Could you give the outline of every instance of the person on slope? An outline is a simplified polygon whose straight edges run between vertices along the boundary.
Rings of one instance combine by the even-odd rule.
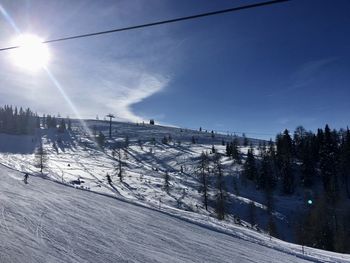
[[[29,175],[30,174],[26,173],[24,175],[24,180],[23,180],[26,185],[28,183],[28,179]]]
[[[107,176],[107,180],[110,185],[112,184],[112,181],[110,176],[107,172],[106,178]]]

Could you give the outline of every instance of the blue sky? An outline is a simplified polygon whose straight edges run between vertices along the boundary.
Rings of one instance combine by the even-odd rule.
[[[48,45],[52,55],[48,67],[61,86],[60,92],[45,72],[32,74],[14,67],[5,52],[1,53],[0,66],[0,104],[12,104],[29,106],[40,113],[48,113],[75,116],[71,105],[83,118],[101,117],[110,112],[125,120],[137,121],[152,118],[159,122],[178,126],[194,128],[202,127],[219,131],[245,131],[248,135],[262,137],[272,136],[285,128],[293,130],[298,124],[313,130],[328,123],[335,128],[346,127],[348,123],[350,88],[350,2],[346,0],[329,1],[307,0],[296,0],[287,3],[253,9],[219,16],[115,34],[56,43]],[[21,32],[31,32],[47,39],[132,25],[220,9],[259,1],[198,1],[194,0],[102,1],[8,1],[0,2]],[[0,47],[7,46],[16,33],[7,19],[0,15]],[[71,104],[62,95],[63,89]]]

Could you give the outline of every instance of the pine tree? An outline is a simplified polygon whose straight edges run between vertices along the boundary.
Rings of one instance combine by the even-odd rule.
[[[226,212],[225,203],[226,194],[225,193],[225,182],[223,176],[223,172],[222,167],[221,158],[220,154],[216,153],[214,156],[214,174],[216,175],[217,181],[217,186],[216,203],[216,207],[215,209],[217,216],[218,219],[221,220],[225,219]]]
[[[198,166],[199,172],[201,178],[203,197],[204,205],[206,210],[208,210],[208,184],[209,166],[209,158],[207,154],[203,152],[201,154]]]
[[[236,137],[232,142],[231,145],[231,155],[234,161],[235,160],[239,165],[241,162],[241,154],[239,149],[238,146],[239,145],[238,140]]]
[[[253,201],[250,201],[249,204],[249,221],[252,227],[253,226],[256,224],[256,209],[255,205]]]
[[[72,129],[71,120],[68,116],[68,130],[71,131]]]
[[[170,177],[168,171],[166,171],[164,175],[164,190],[167,191],[165,192],[169,194],[170,188]]]
[[[44,149],[42,144],[40,144],[40,146],[36,149],[35,154],[36,163],[36,167],[40,168],[40,172],[42,173],[44,168],[45,168],[48,160],[46,151]]]
[[[338,194],[338,190],[337,169],[338,161],[337,157],[338,151],[337,144],[335,140],[334,135],[332,135],[331,131],[328,125],[325,126],[323,141],[320,148],[320,166],[321,174],[323,182],[324,189],[330,202],[335,203],[337,200]]]
[[[270,157],[265,153],[262,157],[260,165],[258,180],[258,184],[260,188],[268,191],[272,191],[275,185],[275,181],[273,175],[273,170],[272,170]]]
[[[196,140],[194,136],[192,136],[191,140],[192,144],[196,144]]]
[[[350,131],[348,127],[343,137],[341,145],[340,162],[340,167],[339,167],[342,180],[342,185],[343,183],[348,198],[350,198],[350,147]]]
[[[251,148],[249,150],[248,148],[247,156],[246,160],[243,166],[243,175],[249,179],[250,180],[256,181],[257,179],[257,170],[255,157],[253,152],[254,150],[255,149]]]
[[[285,130],[283,134],[278,135],[276,139],[277,151],[277,161],[280,174],[282,178],[282,188],[284,193],[287,194],[292,194],[294,190],[294,175],[292,165],[292,155],[293,151],[292,144],[292,140],[289,134],[288,130]]]
[[[269,235],[271,236],[269,237],[277,237],[278,239],[278,233],[276,225],[274,221],[273,216],[274,215],[270,214],[268,222],[268,227],[267,225]]]
[[[66,130],[66,126],[65,121],[62,117],[58,130],[58,132],[62,133]]]

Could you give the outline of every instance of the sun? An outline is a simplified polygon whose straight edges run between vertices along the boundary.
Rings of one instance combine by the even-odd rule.
[[[43,44],[41,39],[37,36],[33,34],[23,34],[14,39],[13,44],[14,46],[18,46],[18,48],[12,50],[11,55],[13,63],[17,66],[28,71],[37,71],[42,68],[46,66],[50,58],[50,53],[47,45]]]

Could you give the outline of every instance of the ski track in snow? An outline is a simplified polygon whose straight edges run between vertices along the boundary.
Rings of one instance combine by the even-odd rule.
[[[25,253],[19,249],[24,246],[31,260],[24,262],[303,262],[307,260],[314,262],[350,262],[350,256],[305,247],[306,255],[302,255],[300,246],[275,239],[238,225],[232,224],[233,219],[226,222],[218,221],[202,208],[194,205],[200,203],[201,194],[194,190],[198,188],[199,179],[194,176],[193,160],[199,156],[202,151],[211,149],[211,144],[196,144],[168,145],[144,143],[142,150],[135,141],[130,140],[130,146],[126,151],[128,159],[124,159],[124,183],[119,182],[115,173],[116,161],[108,150],[103,152],[95,148],[94,144],[81,132],[73,134],[74,139],[80,137],[81,144],[72,142],[61,144],[57,152],[51,147],[52,137],[57,138],[57,135],[44,135],[44,147],[49,153],[49,163],[45,175],[36,174],[37,168],[33,166],[34,155],[27,151],[22,154],[19,145],[14,153],[0,152],[0,162],[3,166],[0,170],[0,177],[6,175],[5,186],[0,185],[0,196],[3,201],[0,229],[4,236],[0,237],[0,262],[21,262]],[[174,128],[155,127],[152,134],[159,142],[164,135],[172,133],[183,138],[183,132],[174,132]],[[162,181],[166,170],[171,177],[172,191],[167,195],[162,188]],[[228,192],[231,201],[245,205],[250,203],[251,199]],[[76,190],[69,182],[78,178],[85,181],[82,185],[84,191]],[[125,133],[132,132],[133,127],[128,124],[118,124],[118,129]],[[15,170],[32,173],[27,186],[23,184],[23,176]],[[281,221],[285,220],[285,216],[275,210],[274,216]],[[266,206],[254,200],[255,207],[266,211]],[[217,149],[224,152],[224,146],[220,145],[221,139],[217,137]],[[109,185],[106,179],[107,172],[111,175],[113,184]],[[144,232],[143,227],[149,229],[144,234],[135,233],[136,229]],[[195,210],[200,214],[176,209],[180,207],[189,211]],[[224,165],[231,165],[228,158],[223,160]],[[48,260],[44,260],[44,254],[47,248]],[[187,131],[188,142],[193,134]],[[184,173],[180,174],[180,165],[184,167]],[[124,220],[121,225],[118,220],[120,215]],[[1,253],[8,248],[13,252]],[[110,234],[117,229],[116,235]],[[0,134],[0,151],[2,139]],[[10,239],[7,244],[5,237]],[[247,148],[241,148],[244,153]],[[160,228],[155,229],[158,223]],[[154,222],[149,218],[155,218]],[[123,233],[122,237],[117,235]]]

